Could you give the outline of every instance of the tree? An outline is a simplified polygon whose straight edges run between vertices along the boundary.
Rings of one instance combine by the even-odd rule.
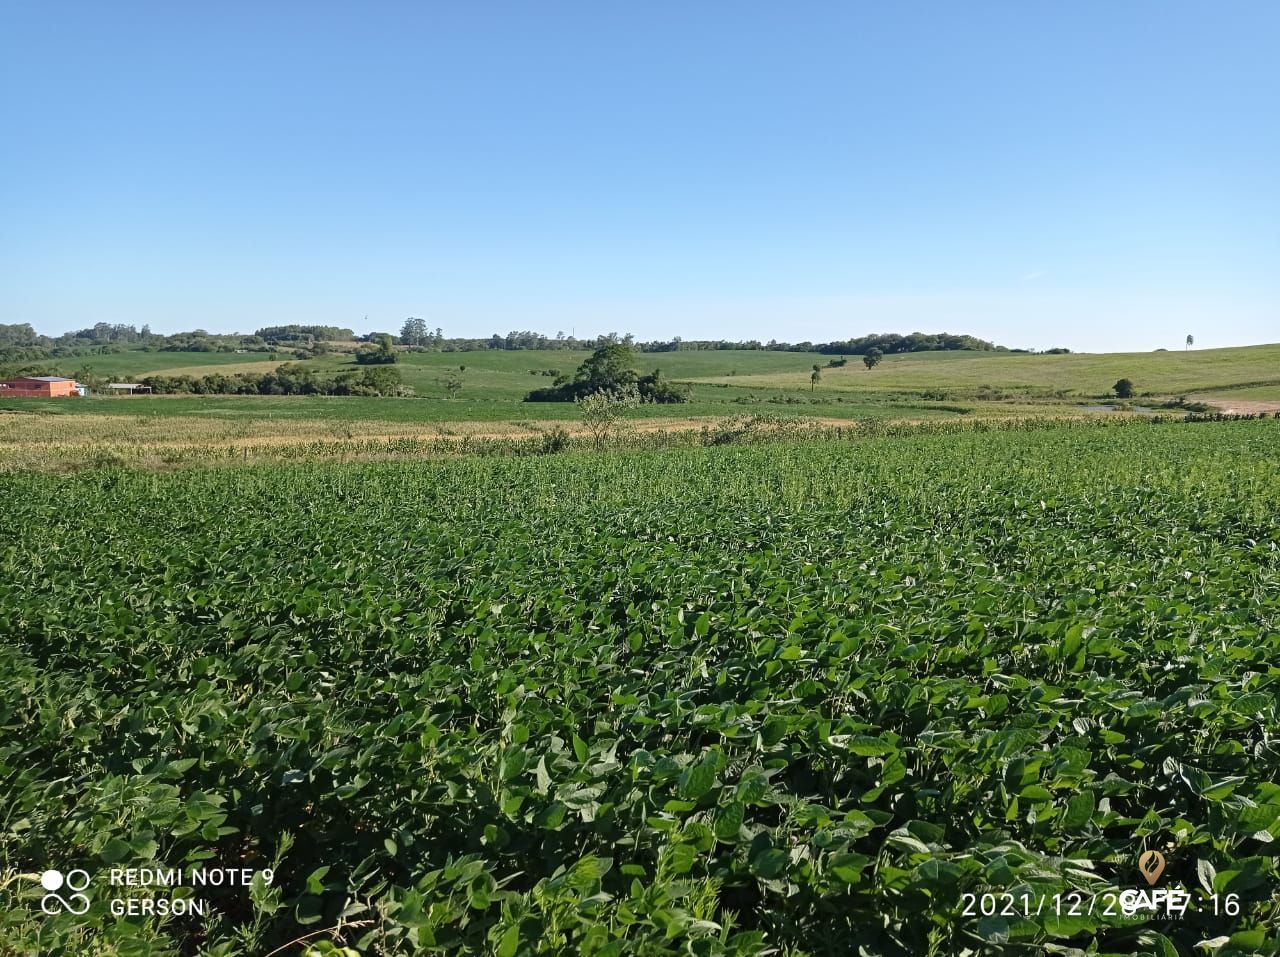
[[[869,371],[875,367],[883,358],[883,353],[878,347],[871,347],[863,356],[863,361],[866,368]]]
[[[634,353],[629,346],[616,342],[602,346],[580,365],[574,379],[588,386],[586,392],[615,391],[625,390],[635,384],[638,377],[633,367]]]
[[[389,334],[379,334],[376,338],[377,346],[364,346],[355,353],[355,360],[357,364],[366,365],[389,364],[395,363],[398,359],[393,340]]]
[[[677,397],[681,390],[664,386],[657,374],[642,379],[633,367],[634,351],[622,342],[608,342],[598,348],[580,365],[571,381],[557,384],[550,388],[536,389],[526,395],[525,401],[575,401],[597,393],[639,393],[644,387],[652,391],[657,389],[662,398],[654,397],[652,401],[684,401]]]
[[[691,393],[690,385],[683,383],[673,383],[663,377],[660,369],[656,369],[649,375],[640,377],[636,384],[639,401],[657,404],[677,404],[689,401]]]
[[[821,370],[818,364],[813,364],[810,377],[811,391],[812,393],[821,379]]]
[[[1118,398],[1123,399],[1131,398],[1134,394],[1134,384],[1127,378],[1123,378],[1114,383],[1113,390]]]
[[[583,396],[575,400],[581,414],[584,427],[591,434],[594,448],[598,450],[603,448],[606,441],[618,428],[624,409],[635,404],[638,400],[634,393],[608,390],[604,390]]]
[[[649,375],[641,376],[632,366],[634,354],[630,347],[620,342],[609,342],[599,348],[580,365],[573,378],[557,376],[552,387],[531,390],[523,401],[536,402],[561,402],[576,401],[597,393],[609,393],[632,396],[636,401],[665,404],[689,402],[691,391],[687,384],[670,382],[656,369]]]
[[[375,395],[393,395],[397,393],[401,384],[400,373],[395,368],[380,367],[364,369],[355,384],[356,394]]]
[[[1194,336],[1189,333],[1186,337],[1185,344],[1187,350],[1194,344]]]
[[[464,383],[461,374],[451,374],[446,381],[445,386],[448,398],[453,399],[457,398],[461,393]]]
[[[411,346],[422,346],[428,343],[430,336],[424,320],[420,318],[410,317],[405,320],[399,337],[401,344]]]

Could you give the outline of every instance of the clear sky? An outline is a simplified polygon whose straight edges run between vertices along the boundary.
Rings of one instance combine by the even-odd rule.
[[[587,335],[616,330],[647,337],[833,339],[880,331],[964,331],[1014,346],[1100,351],[1178,347],[1189,332],[1201,347],[1280,340],[1280,2],[1253,2],[767,2],[173,2],[0,0],[0,322],[29,322],[48,334],[105,322],[149,323],[155,330],[249,331],[264,324],[303,322],[392,330],[411,314],[458,336],[526,329]]]

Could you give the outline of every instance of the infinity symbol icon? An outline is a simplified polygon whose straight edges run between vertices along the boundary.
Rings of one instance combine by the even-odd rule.
[[[76,915],[84,915],[90,907],[89,897],[80,892],[89,887],[90,875],[82,869],[73,869],[64,876],[59,870],[47,870],[41,876],[41,885],[48,893],[41,900],[41,909],[45,914],[50,915],[66,912]],[[73,892],[67,900],[56,892],[64,887]]]

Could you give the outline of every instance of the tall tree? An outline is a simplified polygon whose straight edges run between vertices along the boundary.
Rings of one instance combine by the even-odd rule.
[[[420,346],[428,344],[429,335],[425,319],[410,317],[405,320],[400,333],[400,340],[401,344],[412,346]]]

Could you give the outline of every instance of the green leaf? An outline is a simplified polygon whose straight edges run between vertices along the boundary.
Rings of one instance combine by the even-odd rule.
[[[689,766],[681,776],[679,790],[680,796],[686,800],[697,801],[713,789],[715,783],[716,767],[714,760],[703,760]]]
[[[504,931],[496,949],[497,957],[515,957],[519,949],[520,937],[520,929],[518,924],[513,924]]]
[[[1092,821],[1096,808],[1096,801],[1093,791],[1085,789],[1076,793],[1067,801],[1067,807],[1062,819],[1062,826],[1069,831],[1075,831],[1079,830]]]
[[[767,848],[754,856],[751,860],[750,869],[755,876],[767,879],[776,879],[786,871],[790,862],[789,854],[785,850],[778,848]]]
[[[716,838],[725,842],[733,842],[737,840],[745,819],[745,806],[740,802],[735,801],[723,807],[718,811],[713,828]]]
[[[325,891],[325,887],[323,881],[325,877],[331,869],[331,865],[324,865],[312,871],[307,877],[305,881],[305,885],[308,893],[315,895],[322,895]]]
[[[1203,858],[1196,861],[1196,869],[1197,877],[1201,886],[1208,892],[1212,894],[1214,891],[1214,885],[1217,872],[1211,861]]]
[[[102,860],[110,865],[120,863],[131,858],[134,852],[131,846],[123,840],[117,837],[113,837],[108,840],[99,854]]]
[[[828,865],[831,874],[838,880],[847,884],[856,884],[862,882],[864,869],[871,863],[871,859],[864,855],[853,853],[840,853],[832,856]]]

